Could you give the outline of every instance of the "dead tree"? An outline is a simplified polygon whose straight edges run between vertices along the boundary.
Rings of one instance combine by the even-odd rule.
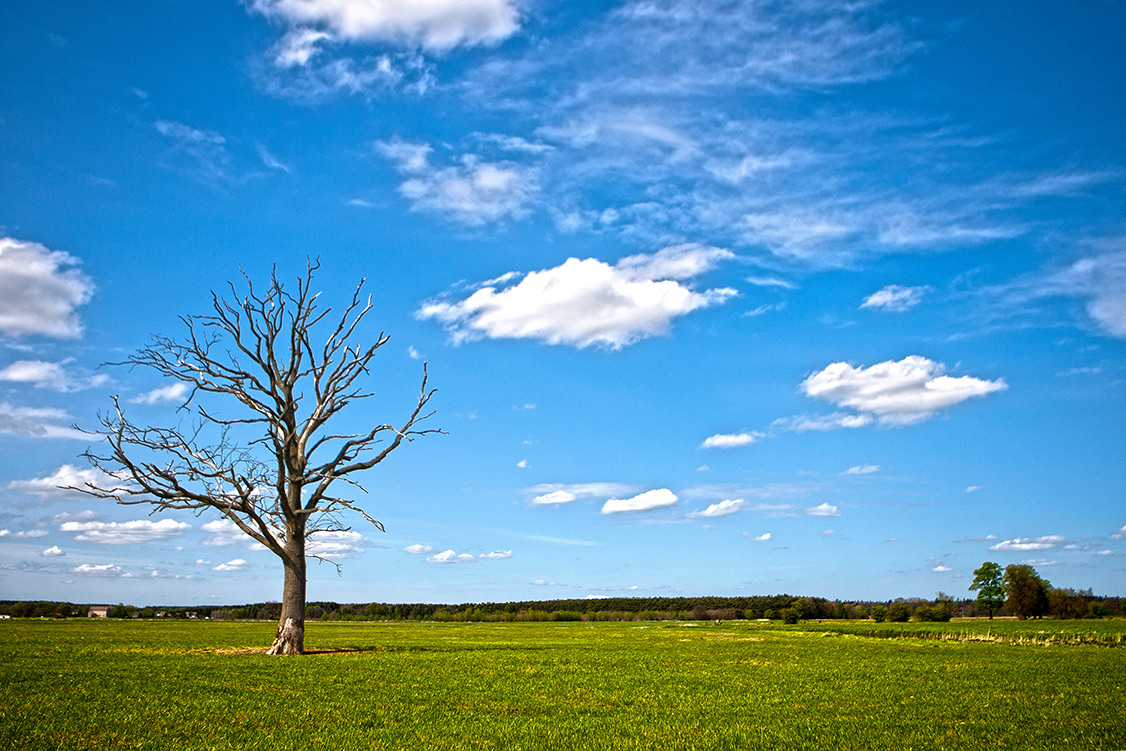
[[[91,484],[77,490],[128,505],[151,504],[156,510],[216,511],[281,559],[285,572],[281,616],[270,654],[303,653],[307,562],[309,537],[319,532],[343,530],[341,512],[354,512],[383,532],[383,526],[340,491],[361,489],[354,475],[377,465],[403,442],[441,429],[422,429],[419,424],[434,413],[425,411],[432,396],[425,363],[417,403],[400,425],[381,424],[355,432],[332,432],[341,421],[333,420],[345,407],[373,395],[360,386],[376,353],[390,338],[383,333],[362,344],[358,326],[372,307],[370,296],[362,298],[362,280],[342,315],[328,319],[331,308],[319,309],[310,285],[318,264],[311,261],[294,294],[284,288],[273,271],[268,288],[260,293],[244,273],[248,292],[240,296],[232,284],[230,301],[212,292],[213,314],[181,317],[187,331],[182,340],[158,336],[121,364],[145,367],[187,386],[187,427],[152,427],[129,422],[115,396],[111,412],[98,416],[106,453],[85,452],[90,463],[113,478],[112,488]]]

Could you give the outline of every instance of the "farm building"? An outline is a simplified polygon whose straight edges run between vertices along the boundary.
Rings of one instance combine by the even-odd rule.
[[[90,607],[88,611],[88,617],[93,618],[104,618],[108,617],[109,606],[96,605]]]

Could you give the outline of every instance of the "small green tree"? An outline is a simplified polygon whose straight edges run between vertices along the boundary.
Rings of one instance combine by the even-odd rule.
[[[906,622],[910,617],[910,609],[906,602],[896,601],[891,604],[888,610],[886,618],[887,622]]]
[[[872,604],[869,614],[872,619],[877,622],[881,622],[886,619],[888,612],[887,607],[881,603]]]
[[[1007,595],[1006,603],[1019,619],[1043,616],[1049,608],[1048,593],[1051,585],[1039,576],[1032,566],[1024,564],[1006,566],[1003,579],[1004,588]]]
[[[990,619],[994,618],[992,614],[1003,606],[1005,599],[1005,588],[1003,584],[1003,572],[999,564],[994,562],[984,562],[979,568],[974,571],[974,579],[968,590],[979,592],[978,593],[975,603],[978,608],[987,611]]]

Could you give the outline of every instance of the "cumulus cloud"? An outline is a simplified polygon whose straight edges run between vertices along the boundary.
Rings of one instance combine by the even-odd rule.
[[[480,555],[478,559],[485,560],[501,560],[511,558],[513,554],[513,550],[494,550],[494,551]]]
[[[39,389],[46,389],[64,393],[72,393],[103,384],[109,379],[107,375],[93,375],[77,376],[68,372],[65,367],[66,362],[50,362],[38,360],[21,360],[12,363],[0,370],[0,381],[28,384]]]
[[[127,577],[122,568],[114,564],[81,564],[69,570],[72,573],[91,576],[104,576]]]
[[[936,566],[931,571],[941,573],[953,571],[953,568],[941,564]]]
[[[189,524],[171,519],[163,519],[155,522],[150,520],[139,520],[124,522],[103,522],[95,521],[81,522],[73,521],[63,522],[59,529],[64,532],[79,532],[74,540],[109,545],[127,545],[166,540],[179,535],[190,528]]]
[[[880,471],[880,465],[856,465],[848,469],[840,474],[847,475],[863,475],[875,473]]]
[[[204,523],[200,528],[209,535],[202,543],[206,546],[225,546],[239,544],[247,544],[252,541],[231,519],[223,518]]]
[[[432,554],[437,551],[432,546],[423,544],[413,544],[403,548],[404,552],[414,555]]]
[[[667,333],[674,318],[702,308],[722,304],[737,293],[729,288],[698,291],[682,281],[732,256],[727,250],[691,244],[666,248],[655,254],[629,257],[612,266],[599,260],[570,258],[558,267],[529,273],[516,282],[514,277],[480,289],[461,301],[430,300],[415,314],[422,319],[433,319],[445,324],[455,343],[483,338],[534,338],[553,345],[563,344],[581,348],[596,345],[616,350],[647,337]]]
[[[471,563],[477,560],[472,554],[457,554],[453,549],[449,549],[435,554],[425,560],[430,563]]]
[[[350,41],[377,41],[392,42],[439,52],[456,47],[495,44],[515,33],[519,26],[520,16],[517,4],[511,0],[428,0],[424,2],[402,2],[398,0],[250,0],[247,4],[250,10],[287,24],[293,29],[288,36],[296,36],[289,43],[291,50],[284,63],[303,66],[313,54],[307,49],[328,36]]]
[[[804,511],[804,514],[810,516],[835,517],[840,516],[839,509],[835,506],[825,502],[814,507],[809,508]]]
[[[954,377],[945,375],[945,366],[920,356],[909,356],[898,362],[888,361],[867,367],[856,367],[844,362],[834,363],[808,377],[799,388],[809,396],[828,401],[838,406],[854,408],[862,416],[870,416],[887,426],[910,425],[930,418],[938,412],[970,399],[1006,389],[1007,385],[1003,380],[989,381],[968,376]]]
[[[753,537],[753,541],[758,542],[767,542],[772,540],[772,533],[765,533]]]
[[[176,403],[182,403],[188,392],[188,384],[180,383],[174,383],[148,391],[129,399],[130,403],[149,405]]]
[[[65,552],[60,547],[56,546],[52,546],[39,553],[43,557],[60,557],[65,556]]]
[[[21,539],[29,539],[40,538],[48,535],[48,532],[44,530],[30,530],[14,532],[7,529],[0,529],[0,538]]]
[[[689,514],[689,518],[706,517],[717,517],[724,516],[736,513],[744,509],[747,505],[746,501],[742,499],[729,499],[710,505],[703,510]]]
[[[912,287],[897,285],[888,285],[867,297],[861,304],[861,308],[866,308],[888,312],[906,312],[920,303],[927,292],[930,288],[923,286]]]
[[[238,572],[244,570],[247,564],[246,559],[236,558],[224,563],[212,567],[212,571],[225,572]]]
[[[606,501],[600,511],[604,515],[627,512],[640,512],[673,506],[678,502],[678,497],[668,489],[654,489],[626,499],[612,498]]]
[[[566,484],[562,483],[545,483],[526,488],[524,492],[531,495],[526,501],[531,505],[561,505],[585,498],[608,498],[615,495],[620,495],[637,492],[639,488],[627,484],[604,482]]]
[[[94,291],[94,284],[78,267],[80,260],[62,251],[53,251],[38,243],[17,240],[9,237],[0,237],[0,333],[15,337],[39,335],[57,338],[75,338],[81,335],[83,326],[75,310],[90,300]]]
[[[44,477],[27,480],[19,480],[8,482],[6,489],[45,497],[72,494],[76,492],[68,488],[82,488],[92,485],[108,489],[123,489],[116,478],[93,468],[81,468],[65,463],[53,473]]]
[[[88,435],[60,423],[70,419],[65,411],[54,408],[19,407],[6,402],[0,402],[0,432],[17,436],[52,439],[70,439],[87,440]]]
[[[413,209],[438,213],[470,226],[479,226],[523,215],[538,191],[535,172],[531,168],[512,162],[488,162],[473,154],[463,154],[458,163],[450,166],[438,167],[431,164],[432,147],[396,140],[376,142],[377,151],[396,164],[396,168],[405,178],[398,191],[411,202]]]
[[[354,558],[361,554],[365,548],[370,547],[370,542],[360,533],[348,530],[324,530],[311,533],[307,539],[307,553],[312,556],[328,559]]]
[[[709,437],[701,444],[700,448],[718,448],[723,449],[734,448],[748,445],[753,443],[763,435],[756,432],[741,432],[733,434],[716,434]]]
[[[1049,535],[1036,538],[1016,538],[1002,541],[990,546],[989,550],[1000,552],[1020,552],[1046,550],[1051,549],[1064,542],[1066,538],[1061,535]]]
[[[782,429],[797,432],[860,428],[871,424],[875,420],[869,415],[838,412],[826,415],[802,415],[775,420],[772,424]]]

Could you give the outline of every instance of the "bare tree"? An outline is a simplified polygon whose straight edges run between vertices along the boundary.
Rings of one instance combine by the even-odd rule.
[[[241,296],[232,284],[230,301],[212,292],[213,314],[181,317],[188,331],[182,340],[158,336],[121,364],[146,367],[188,386],[188,398],[182,409],[193,414],[187,427],[150,427],[129,422],[115,396],[112,411],[98,417],[108,453],[84,453],[91,464],[115,479],[105,487],[93,483],[77,490],[124,504],[152,504],[157,512],[169,509],[215,510],[282,560],[285,574],[281,616],[270,654],[301,654],[304,650],[307,556],[307,542],[318,532],[345,530],[340,512],[354,511],[382,531],[384,526],[342,493],[341,487],[362,490],[354,476],[380,463],[405,440],[442,430],[421,428],[419,424],[434,413],[425,411],[432,395],[425,363],[420,391],[411,412],[399,425],[381,424],[352,433],[333,433],[327,425],[348,405],[373,395],[359,385],[376,353],[390,338],[384,334],[361,344],[358,326],[372,308],[371,297],[362,298],[362,280],[342,315],[328,319],[331,308],[319,309],[310,283],[319,264],[311,261],[294,294],[283,287],[274,270],[268,288],[260,293],[245,274],[247,292]],[[328,335],[314,342],[314,330]]]

